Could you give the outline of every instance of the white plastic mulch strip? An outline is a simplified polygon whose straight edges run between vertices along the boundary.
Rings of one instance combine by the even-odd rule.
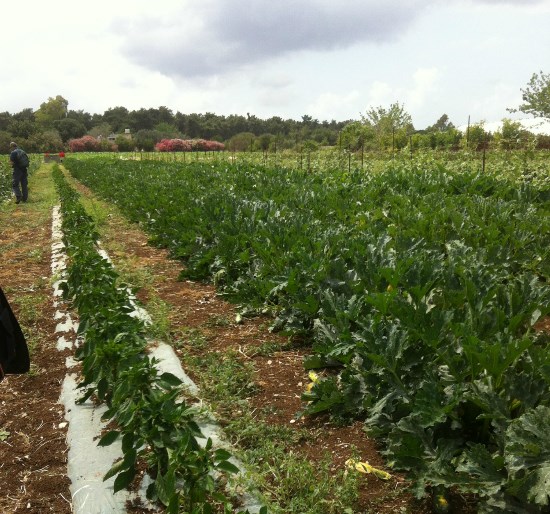
[[[106,447],[98,447],[97,442],[106,423],[100,420],[107,407],[93,405],[89,400],[81,405],[76,403],[79,395],[77,388],[77,374],[70,371],[76,362],[71,358],[67,358],[66,364],[69,371],[63,383],[59,402],[65,407],[65,418],[68,423],[67,443],[69,447],[67,472],[71,482],[72,507],[75,514],[117,514],[126,512],[125,504],[131,497],[128,491],[124,490],[114,494],[114,477],[104,482],[103,477],[117,459],[122,457],[121,445],[116,442]],[[61,299],[62,295],[61,284],[66,262],[66,256],[62,239],[60,209],[56,206],[53,211],[52,220],[52,259],[51,268],[54,279],[53,288],[55,315],[57,321],[56,332],[58,336],[57,347],[59,351],[66,349],[74,350],[78,346],[77,335],[78,324],[73,322]]]
[[[76,373],[69,373],[64,381],[60,401],[65,407],[65,417],[68,422],[68,475],[71,480],[71,490],[74,514],[116,514],[126,512],[125,503],[132,497],[126,490],[113,493],[114,477],[103,482],[103,476],[111,467],[114,461],[122,457],[122,450],[118,441],[106,447],[97,447],[97,442],[106,424],[100,420],[107,407],[93,405],[89,400],[81,405],[76,403],[78,395],[76,388],[77,380]],[[57,350],[74,349],[78,346],[77,335],[78,325],[64,309],[64,305],[61,300],[62,292],[60,286],[62,282],[61,275],[65,269],[66,257],[62,240],[60,208],[56,206],[53,211],[52,222],[52,276],[56,279],[53,285],[54,295],[55,318],[59,321],[55,329],[58,335]],[[163,342],[155,342],[151,344],[150,355],[158,360],[156,366],[159,373],[170,372],[182,380],[188,392],[197,397],[200,390],[183,369],[179,359],[171,347]],[[211,439],[214,447],[232,450],[224,441],[219,427],[212,418],[196,421],[205,437],[198,439],[199,444],[206,445],[207,439]],[[241,497],[243,504],[242,509],[254,514],[259,512],[261,505],[255,495],[245,492]],[[135,309],[134,315],[149,324],[151,319],[147,311],[136,305],[134,297],[129,293],[130,301]],[[139,495],[143,504],[152,507],[145,497],[146,477]],[[234,457],[230,461],[239,468],[244,477],[246,472],[243,464]],[[66,364],[69,369],[76,363],[69,357]],[[108,254],[100,248],[100,255],[110,261]]]

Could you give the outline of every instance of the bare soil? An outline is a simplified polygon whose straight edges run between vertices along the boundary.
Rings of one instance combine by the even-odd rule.
[[[66,429],[63,408],[58,402],[61,384],[66,373],[65,358],[56,348],[54,311],[50,282],[50,253],[51,239],[50,220],[33,210],[30,203],[21,205],[12,212],[0,212],[0,254],[0,284],[21,325],[31,349],[31,371],[25,375],[7,377],[0,385],[0,512],[7,514],[24,512],[40,514],[49,513],[63,514],[72,512],[67,473]]]

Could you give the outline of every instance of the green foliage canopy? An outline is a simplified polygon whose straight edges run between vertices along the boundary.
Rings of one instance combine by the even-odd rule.
[[[521,90],[522,94],[522,98],[524,103],[519,106],[518,110],[522,112],[536,116],[550,119],[550,73],[546,74],[541,71],[538,73],[534,73],[531,78],[526,88]]]
[[[68,101],[58,94],[55,98],[50,97],[47,102],[42,103],[39,109],[35,113],[35,118],[38,123],[46,127],[52,127],[54,122],[62,119],[66,117],[68,108]]]
[[[411,115],[405,111],[404,106],[397,102],[392,104],[387,108],[380,106],[370,109],[361,117],[364,124],[373,128],[377,139],[381,148],[386,148],[391,147],[402,148],[407,145],[408,137],[415,130],[413,124]]]

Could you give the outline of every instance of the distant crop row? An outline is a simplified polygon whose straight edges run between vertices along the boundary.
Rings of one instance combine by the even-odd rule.
[[[274,328],[310,338],[313,347],[305,367],[327,370],[304,396],[304,415],[326,412],[337,418],[363,418],[367,430],[384,441],[386,458],[393,467],[410,472],[418,497],[430,492],[444,497],[454,489],[477,495],[486,510],[513,512],[544,512],[550,501],[550,336],[533,327],[550,312],[550,186],[548,161],[506,158],[494,165],[491,173],[482,173],[477,162],[455,160],[446,163],[427,157],[388,163],[374,171],[369,163],[362,169],[336,169],[312,173],[302,170],[233,163],[163,163],[144,161],[66,160],[71,173],[148,230],[153,241],[184,261],[183,277],[213,281],[222,293],[246,306],[244,313],[268,306],[275,315]]]

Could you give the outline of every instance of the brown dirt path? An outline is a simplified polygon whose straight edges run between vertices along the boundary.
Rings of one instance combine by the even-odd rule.
[[[61,384],[66,372],[64,356],[55,348],[55,325],[50,270],[51,220],[44,212],[44,198],[31,195],[28,203],[0,209],[0,284],[22,327],[30,347],[32,365],[29,374],[18,376],[8,376],[0,385],[0,511],[4,514],[20,513],[43,514],[48,513],[63,514],[71,512],[66,456],[66,429],[63,408],[58,402]]]

